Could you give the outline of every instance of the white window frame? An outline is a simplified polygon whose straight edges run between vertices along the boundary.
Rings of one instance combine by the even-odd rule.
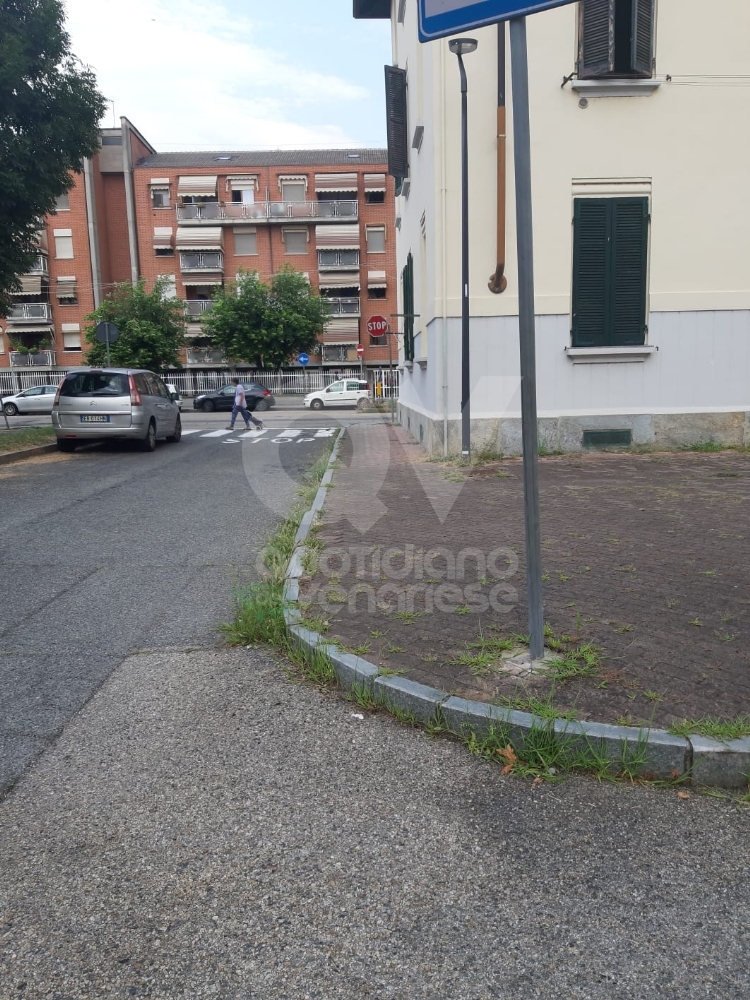
[[[55,259],[74,259],[74,251],[72,235],[72,229],[56,229],[52,231],[55,244]],[[69,249],[70,252],[60,252]]]
[[[379,254],[386,252],[386,229],[385,225],[367,225],[365,229],[366,245],[368,254],[373,253]],[[371,234],[382,233],[382,249],[372,249],[370,245],[370,233]]]

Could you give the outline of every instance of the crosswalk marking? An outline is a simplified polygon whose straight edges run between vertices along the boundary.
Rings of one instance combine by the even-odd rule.
[[[317,430],[315,437],[318,438],[332,437],[335,434],[336,428],[322,428]]]
[[[200,433],[200,429],[182,429],[182,437],[186,436]]]
[[[268,431],[264,430],[256,430],[247,431],[239,436],[243,439],[258,439]]]
[[[215,438],[224,437],[232,432],[225,429],[223,429],[201,434],[201,438]]]
[[[301,435],[302,431],[298,429],[287,429],[280,432],[278,436],[280,438],[293,438],[297,437]]]
[[[242,442],[254,443],[293,444],[311,443],[318,439],[329,438],[335,435],[337,428],[269,428],[238,431],[231,431],[224,428],[216,430],[210,430],[199,428],[184,429],[181,436],[195,435],[202,439],[223,439],[222,444],[234,444]]]

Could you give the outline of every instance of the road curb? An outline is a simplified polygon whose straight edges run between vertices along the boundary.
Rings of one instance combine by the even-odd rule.
[[[8,464],[38,455],[54,452],[58,450],[56,442],[52,444],[39,446],[31,448],[0,454],[0,465]]]
[[[531,730],[545,729],[562,739],[569,740],[574,748],[587,749],[606,756],[614,768],[628,756],[645,758],[638,771],[645,777],[663,780],[682,780],[685,784],[732,789],[746,788],[750,779],[750,738],[724,742],[700,736],[678,737],[664,730],[629,727],[587,721],[583,722],[556,719],[551,722],[535,715],[453,696],[448,693],[384,671],[366,659],[344,651],[321,635],[302,626],[303,615],[298,606],[300,577],[303,573],[304,547],[316,515],[324,505],[344,430],[337,435],[327,468],[310,509],[303,517],[295,537],[295,547],[285,575],[284,616],[288,631],[296,643],[308,652],[324,653],[331,663],[341,688],[364,690],[379,703],[396,714],[403,713],[422,723],[440,721],[455,735],[474,733],[480,738],[500,726],[514,745],[522,746]]]

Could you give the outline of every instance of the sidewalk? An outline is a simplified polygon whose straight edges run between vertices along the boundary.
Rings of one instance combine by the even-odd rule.
[[[736,452],[704,453],[592,454],[539,459],[545,619],[567,656],[569,680],[512,676],[500,669],[502,640],[527,632],[523,530],[523,485],[520,459],[489,463],[468,469],[428,461],[402,429],[382,425],[349,429],[318,537],[323,544],[316,576],[302,588],[308,618],[371,661],[448,692],[486,701],[549,699],[583,719],[666,727],[683,719],[750,714],[750,504],[750,455]]]

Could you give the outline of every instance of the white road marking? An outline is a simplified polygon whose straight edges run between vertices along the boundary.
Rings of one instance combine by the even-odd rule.
[[[320,428],[315,435],[316,438],[321,438],[330,437],[334,435],[336,431],[336,428]]]
[[[200,433],[200,429],[183,429],[182,431],[182,435],[183,437],[194,434]]]
[[[303,432],[298,429],[288,429],[280,432],[279,437],[282,438],[295,438],[299,436]]]
[[[267,430],[256,430],[247,431],[239,436],[243,439],[259,439],[263,434],[267,433]]]
[[[201,438],[215,438],[224,437],[232,432],[225,429],[219,430],[201,434]]]

